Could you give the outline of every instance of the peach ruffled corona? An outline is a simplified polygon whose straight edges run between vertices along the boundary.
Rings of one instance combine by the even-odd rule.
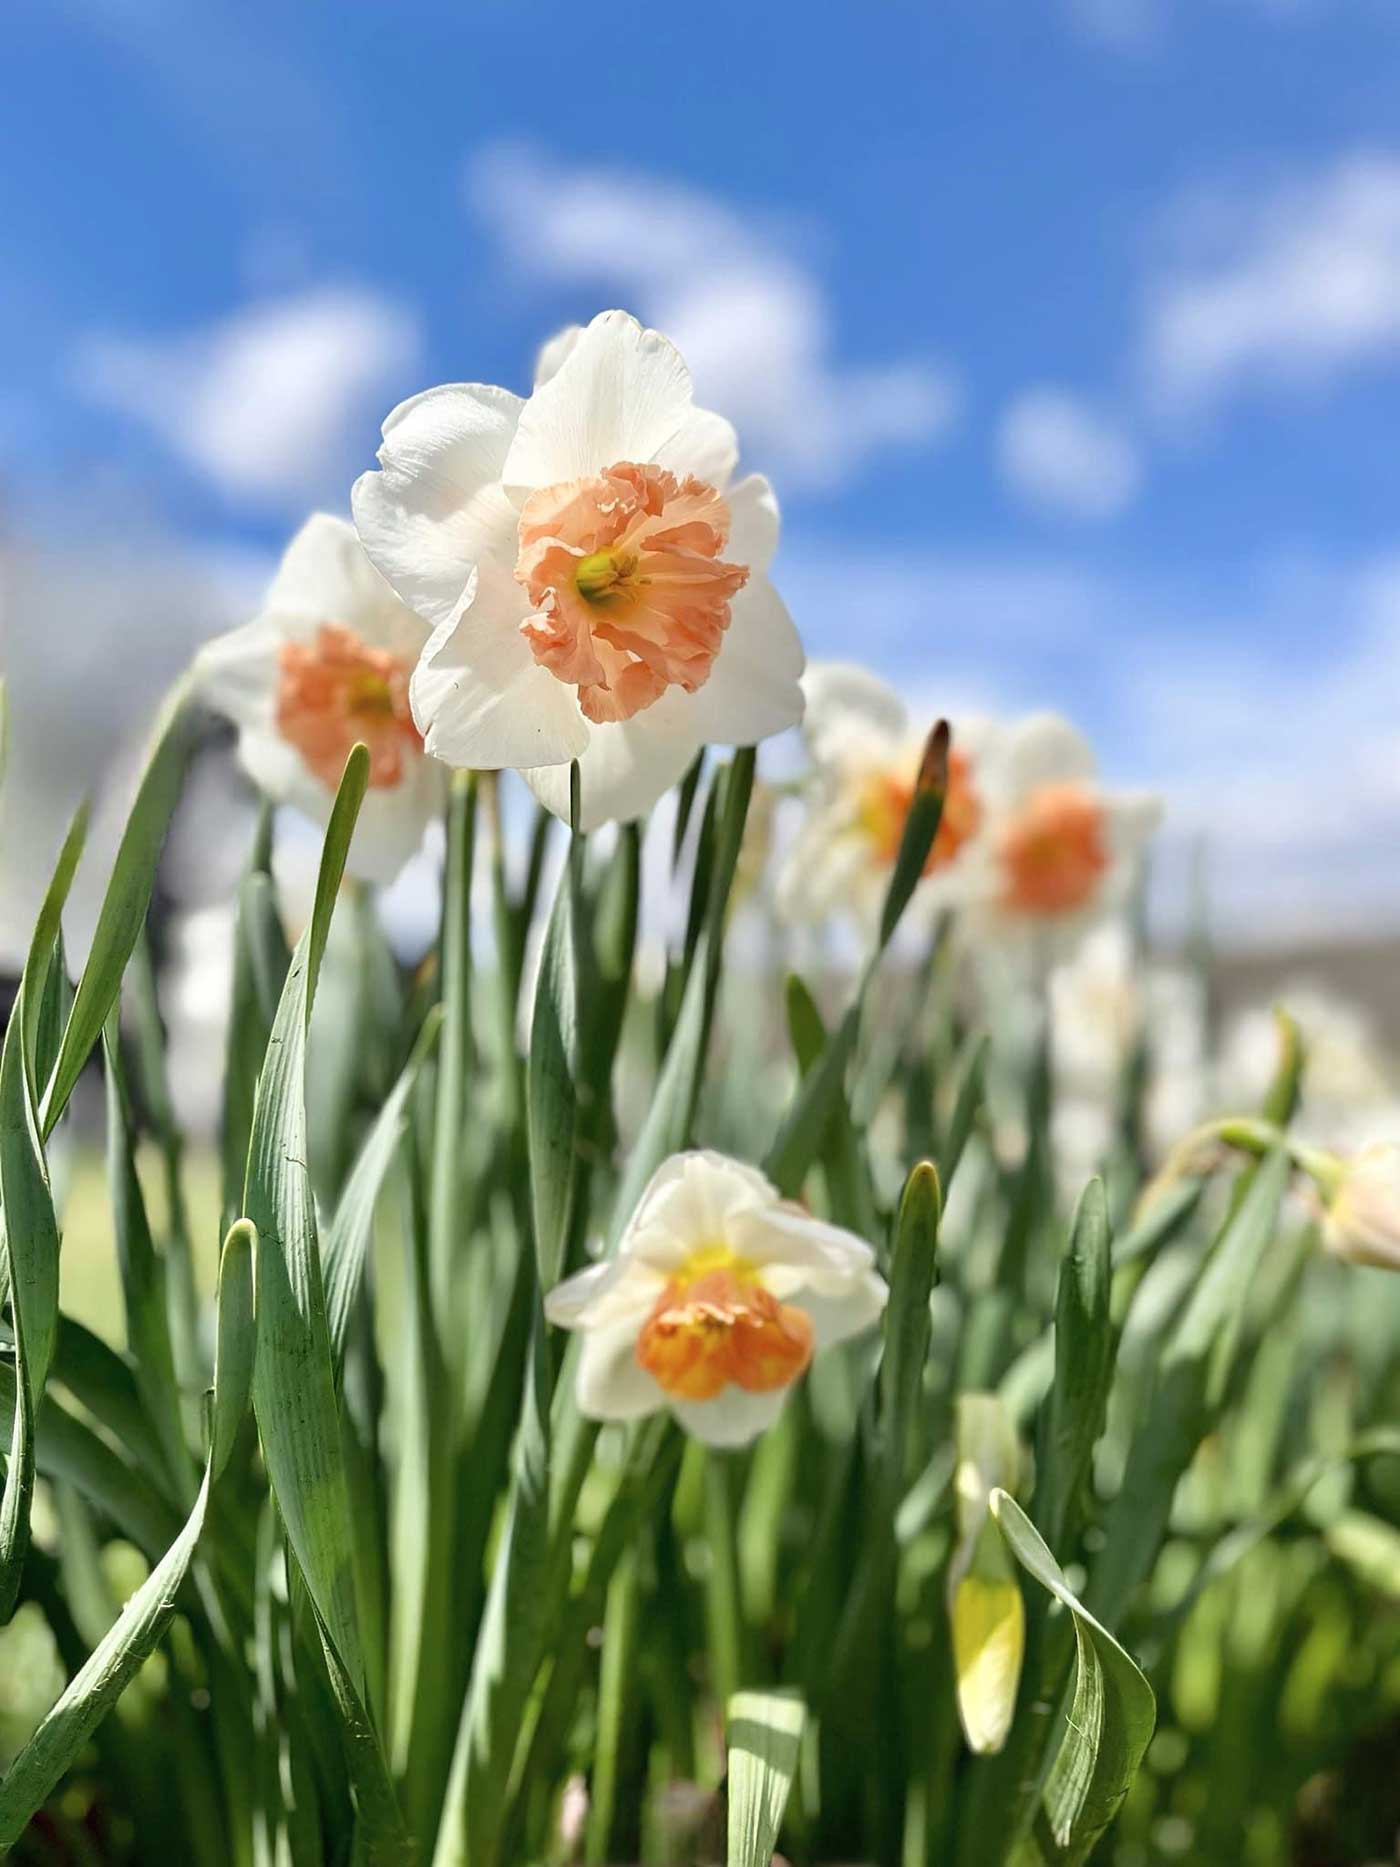
[[[1034,914],[1060,914],[1080,908],[1092,899],[1110,862],[1105,806],[1084,786],[1071,783],[1051,783],[1034,794],[998,828],[998,851],[1002,868],[1005,905],[1012,910]]]
[[[281,735],[300,752],[309,769],[329,787],[337,785],[349,752],[356,742],[364,742],[370,754],[369,787],[393,787],[402,781],[407,758],[421,753],[422,744],[408,705],[409,664],[387,651],[370,647],[344,625],[323,622],[309,642],[286,641],[279,651],[280,680],[275,721]]]
[[[535,609],[521,628],[537,660],[559,679],[577,686],[581,710],[594,724],[629,719],[674,685],[691,694],[707,679],[730,621],[730,601],[747,580],[748,568],[720,558],[729,533],[729,507],[714,488],[691,475],[682,481],[664,469],[621,461],[599,476],[538,490],[527,500],[519,520],[520,554],[515,573]]]

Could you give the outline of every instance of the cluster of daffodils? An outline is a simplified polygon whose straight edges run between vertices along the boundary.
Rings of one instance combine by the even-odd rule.
[[[446,768],[515,769],[547,810],[570,816],[570,766],[578,765],[582,830],[644,816],[707,744],[751,745],[803,723],[811,764],[806,823],[785,861],[778,906],[790,920],[850,914],[869,929],[878,919],[916,792],[923,734],[896,693],[858,667],[805,665],[798,632],[766,573],[779,537],[776,499],[761,475],[736,476],[739,449],[730,423],[695,404],[688,368],[670,341],[615,310],[547,345],[528,398],[485,384],[443,385],[405,401],[385,421],[378,465],[352,488],[353,523],[318,513],[291,542],[258,617],[204,650],[196,674],[202,695],[238,726],[241,762],[265,794],[325,822],[351,747],[368,747],[368,790],[349,864],[366,881],[391,881],[443,807]],[[710,1154],[673,1158],[651,1183],[614,1257],[574,1277],[549,1297],[551,1320],[584,1333],[578,1388],[585,1413],[628,1420],[664,1407],[715,1444],[741,1444],[771,1422],[816,1349],[870,1326],[886,1299],[869,1246],[780,1199],[759,1173]],[[1014,723],[956,722],[942,817],[915,897],[926,913],[954,909],[971,942],[1053,956],[1129,895],[1157,805],[1104,789],[1086,743],[1063,719],[1038,714]],[[1328,1238],[1335,1250],[1376,1263],[1398,1258],[1393,1162],[1361,1164],[1330,1188]]]
[[[1090,746],[1067,722],[1050,714],[1036,714],[1014,722],[955,720],[945,809],[916,898],[926,911],[956,909],[973,942],[1032,945],[1039,954],[1068,951],[1092,922],[1127,900],[1145,842],[1159,819],[1158,803],[1148,796],[1110,793],[1099,783]],[[812,765],[810,813],[786,861],[779,902],[791,919],[821,919],[844,912],[869,925],[877,918],[913,797],[922,737],[896,691],[861,668],[816,664],[806,673],[804,734]]]

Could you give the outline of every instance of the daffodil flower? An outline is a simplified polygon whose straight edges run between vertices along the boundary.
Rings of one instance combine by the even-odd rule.
[[[850,914],[866,928],[877,923],[914,795],[926,731],[911,725],[902,697],[875,675],[855,665],[828,663],[810,665],[802,682],[806,701],[803,732],[813,767],[808,816],[787,860],[779,884],[779,907],[790,920],[819,921],[838,913]],[[957,722],[949,758],[948,785],[939,829],[925,864],[917,899],[925,911],[955,899],[959,859],[979,828],[982,815],[978,773],[989,730],[984,721]]]
[[[558,1286],[545,1300],[547,1319],[583,1335],[576,1396],[585,1416],[604,1421],[631,1420],[668,1407],[685,1428],[713,1446],[737,1446],[751,1440],[776,1420],[788,1391],[819,1350],[864,1331],[879,1318],[889,1294],[867,1243],[782,1199],[761,1172],[711,1151],[674,1155],[654,1175],[612,1258],[589,1267]]]
[[[981,765],[982,822],[960,868],[963,898],[977,934],[982,940],[1027,941],[1042,951],[1075,943],[1088,925],[1126,900],[1134,882],[1143,846],[1160,818],[1160,803],[1150,795],[1107,792],[1097,781],[1092,750],[1079,733],[1058,715],[1034,714],[1006,727],[998,736],[995,753]]]
[[[800,721],[803,654],[792,620],[765,573],[779,535],[777,506],[767,482],[754,474],[732,484],[738,445],[728,422],[694,405],[689,371],[672,343],[614,310],[548,345],[530,398],[476,383],[438,387],[402,403],[385,421],[379,469],[360,478],[351,501],[364,548],[398,592],[433,628],[410,688],[412,710],[430,753],[452,765],[520,769],[541,803],[567,817],[570,761],[580,762],[583,829],[640,816],[675,782],[705,743],[751,745]]]
[[[205,645],[196,662],[196,685],[205,702],[237,724],[239,761],[265,794],[323,823],[328,819],[347,756],[356,742],[365,742],[370,754],[368,789],[349,856],[349,868],[364,879],[387,883],[420,846],[427,821],[442,807],[443,770],[426,756],[408,704],[409,677],[427,638],[426,626],[396,596],[367,559],[351,524],[327,514],[312,516],[288,546],[258,618]]]

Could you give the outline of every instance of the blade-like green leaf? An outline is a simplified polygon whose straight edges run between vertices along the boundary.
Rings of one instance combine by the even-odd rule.
[[[382,1184],[404,1135],[409,1100],[421,1070],[436,1045],[442,1025],[441,1011],[434,1007],[425,1020],[406,1065],[364,1141],[336,1208],[324,1250],[324,1282],[328,1329],[337,1372],[342,1366],[351,1318],[363,1281],[375,1210]]]
[[[1166,1528],[1176,1485],[1193,1457],[1221,1397],[1236,1347],[1250,1285],[1275,1231],[1290,1168],[1285,1151],[1277,1149],[1251,1174],[1247,1191],[1226,1222],[1162,1351],[1147,1419],[1133,1437],[1124,1478],[1105,1525],[1105,1543],[1092,1572],[1086,1599],[1107,1626],[1117,1625],[1133,1593],[1155,1562]]]
[[[575,829],[547,928],[533,1006],[527,1073],[527,1115],[531,1195],[538,1277],[542,1289],[552,1288],[562,1272],[579,1180],[580,1134],[592,1085],[583,1081],[581,1016],[587,985],[583,978],[581,879],[583,855],[582,838]],[[578,800],[578,765],[571,772],[572,794]]]
[[[160,1640],[175,1615],[177,1597],[192,1563],[204,1526],[211,1491],[224,1470],[248,1402],[254,1358],[253,1227],[241,1223],[232,1229],[224,1247],[219,1279],[218,1336],[208,1455],[202,1484],[187,1523],[16,1758],[0,1785],[0,1849],[12,1845]]]
[[[689,1144],[699,1098],[719,982],[721,950],[728,903],[752,791],[755,760],[752,749],[740,749],[722,775],[723,794],[718,803],[715,856],[708,881],[703,928],[665,1060],[641,1131],[631,1151],[614,1205],[611,1235],[615,1240],[633,1212],[649,1180],[663,1160]]]
[[[350,753],[327,830],[311,920],[293,955],[269,1043],[254,1110],[245,1193],[246,1213],[258,1230],[258,1348],[253,1381],[253,1402],[271,1487],[324,1644],[330,1681],[339,1701],[347,1763],[354,1777],[367,1860],[400,1860],[406,1848],[378,1738],[365,1708],[366,1679],[356,1595],[353,1534],[314,1203],[307,1163],[306,1046],[316,984],[345,860],[368,778],[369,754],[361,744]]]
[[[1155,1727],[1155,1699],[1150,1685],[1131,1657],[1076,1598],[1047,1546],[1027,1516],[1004,1490],[992,1493],[991,1510],[1004,1538],[1022,1566],[1072,1614],[1076,1643],[1076,1671],[1063,1734],[1044,1785],[1043,1805],[1057,1865],[1079,1867],[1114,1817],[1133,1781]]]
[[[121,978],[145,920],[161,850],[175,808],[192,745],[192,723],[186,707],[188,680],[177,685],[167,697],[156,725],[152,746],[121,841],[53,1073],[41,1102],[42,1131],[47,1137],[60,1117],[117,998]]]
[[[1110,1313],[1111,1247],[1107,1202],[1103,1184],[1096,1179],[1085,1189],[1075,1213],[1068,1246],[1060,1267],[1056,1306],[1054,1375],[1042,1426],[1037,1467],[1036,1506],[1047,1544],[1058,1549],[1087,1479],[1094,1446],[1102,1430],[1115,1356],[1115,1330]]]
[[[840,1099],[849,1063],[856,1052],[864,1006],[880,964],[907,907],[938,832],[946,794],[949,736],[946,722],[938,722],[926,743],[913,799],[903,829],[900,846],[884,902],[877,942],[859,977],[850,1005],[814,1066],[805,1075],[764,1162],[764,1171],[786,1197],[796,1196],[818,1152]]]
[[[182,1425],[163,1264],[154,1247],[134,1158],[135,1138],[121,1060],[116,1008],[103,1034],[107,1105],[107,1160],[126,1319],[127,1343],[145,1411],[160,1440],[166,1474],[177,1495],[186,1501],[193,1474]]]
[[[727,1867],[770,1867],[798,1762],[805,1712],[801,1696],[791,1692],[745,1692],[730,1697],[727,1710],[728,1780]]]
[[[272,824],[271,807],[264,808],[238,891],[229,1025],[225,1048],[220,1136],[223,1212],[230,1217],[241,1204],[258,1079],[290,960],[270,872]]]
[[[904,1490],[913,1448],[912,1437],[931,1333],[930,1297],[937,1275],[937,1249],[942,1200],[938,1174],[931,1162],[917,1163],[906,1180],[894,1229],[889,1298],[884,1321],[884,1349],[880,1375],[883,1426],[892,1500],[896,1502]]]
[[[0,1495],[0,1624],[10,1619],[29,1542],[30,1509],[35,1473],[35,1434],[57,1330],[59,1236],[31,1080],[23,1054],[26,982],[22,981],[17,1004],[0,1049],[0,1205],[3,1211],[15,1361],[16,1403],[3,1491]]]

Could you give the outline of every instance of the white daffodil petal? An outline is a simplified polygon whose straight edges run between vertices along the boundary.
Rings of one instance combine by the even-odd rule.
[[[740,1216],[773,1210],[779,1195],[760,1171],[710,1150],[693,1150],[670,1157],[656,1172],[643,1195],[623,1242],[622,1250],[638,1249],[638,1242],[657,1233],[678,1240],[684,1249],[693,1249],[698,1240],[713,1243],[728,1238],[731,1224]]]
[[[852,1273],[865,1270],[875,1262],[872,1247],[858,1235],[816,1217],[793,1202],[779,1201],[760,1210],[752,1209],[735,1213],[732,1228],[737,1248],[759,1265],[775,1260],[814,1266],[832,1265]]]
[[[433,388],[401,404],[387,419],[379,455],[382,470],[361,475],[351,492],[355,524],[369,557],[406,603],[435,626],[456,612],[474,565],[488,550],[513,548],[517,518],[499,483],[523,402],[505,390],[476,383]]]
[[[808,1316],[812,1324],[814,1351],[819,1351],[863,1333],[879,1320],[888,1300],[888,1290],[882,1279],[872,1272],[866,1272],[853,1280],[838,1294],[826,1294],[811,1287],[798,1291],[785,1299]]]
[[[758,574],[732,598],[730,624],[706,682],[692,695],[676,695],[673,704],[684,710],[698,741],[746,746],[800,724],[804,712],[800,678],[805,660],[800,638],[784,603],[768,579]]]
[[[428,632],[422,620],[404,608],[366,554],[355,528],[347,520],[325,513],[312,514],[288,546],[269,589],[265,607],[270,612],[301,619],[312,628],[326,621],[352,627],[362,639],[378,646],[417,652]],[[395,639],[386,620],[400,616],[408,626],[401,639]]]
[[[194,668],[195,687],[202,701],[241,727],[271,730],[280,678],[279,654],[283,643],[291,638],[286,630],[268,616],[262,616],[209,642],[199,651]]]
[[[723,493],[728,486],[738,461],[738,440],[732,424],[712,411],[692,407],[676,432],[650,456],[654,464],[665,467],[682,479],[692,475]]]
[[[564,756],[580,760],[581,828],[587,833],[611,821],[628,822],[643,816],[684,773],[702,742],[692,730],[669,730],[670,715],[658,722],[655,706],[626,721],[587,728],[585,746]],[[521,760],[523,778],[539,802],[567,823],[570,809],[570,779],[567,765]],[[572,697],[573,691],[547,677],[558,690]],[[664,706],[669,695],[656,705]]]
[[[459,618],[450,618],[433,631],[409,685],[412,708],[429,753],[454,766],[482,769],[520,768],[538,765],[563,767],[567,799],[567,761],[584,754],[590,741],[573,689],[559,681],[535,660],[518,626],[524,610],[523,596],[495,559],[482,560],[469,602]]]
[[[893,749],[903,743],[907,733],[907,713],[901,697],[877,676],[851,663],[816,662],[808,665],[802,681],[806,704],[802,731],[817,768],[841,772],[856,764],[888,759]]]
[[[547,1319],[557,1327],[586,1329],[626,1322],[638,1328],[664,1288],[665,1278],[650,1267],[620,1253],[612,1259],[586,1267],[547,1294],[544,1306]]]
[[[571,353],[583,331],[583,327],[576,323],[563,328],[543,344],[537,354],[533,378],[534,387],[539,386],[553,377]]]
[[[730,509],[731,523],[726,553],[733,561],[747,565],[752,573],[766,572],[777,547],[779,534],[779,511],[776,497],[768,480],[762,474],[750,474],[729,488],[725,496]]]
[[[499,476],[508,486],[533,489],[599,473],[619,461],[650,462],[678,433],[693,411],[691,376],[673,343],[620,310],[602,313],[585,328],[554,374],[536,388],[520,414],[519,424]]]
[[[1019,801],[1045,785],[1092,782],[1096,762],[1090,744],[1068,721],[1055,714],[1045,712],[1029,715],[1007,731],[994,771],[1009,803]]]
[[[671,1411],[686,1430],[707,1444],[721,1448],[731,1448],[749,1444],[776,1421],[781,1412],[789,1390],[784,1388],[753,1393],[731,1385],[713,1399],[702,1401],[669,1400]]]
[[[660,1386],[636,1361],[637,1327],[625,1322],[595,1329],[583,1338],[575,1393],[580,1411],[588,1418],[605,1421],[623,1421],[643,1417],[660,1409],[666,1398]]]

